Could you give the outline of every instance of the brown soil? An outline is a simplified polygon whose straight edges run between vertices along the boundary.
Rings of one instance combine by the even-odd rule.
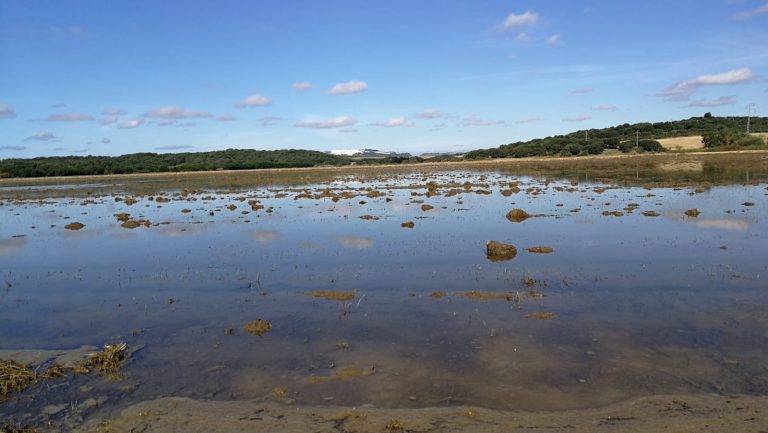
[[[533,217],[533,215],[529,214],[525,211],[521,209],[514,209],[506,214],[506,217],[509,221],[518,223],[526,220],[529,218]]]
[[[433,206],[427,204],[423,204],[421,207],[422,211],[428,211],[434,208]]]
[[[128,407],[108,420],[94,420],[78,430],[89,433],[126,433],[140,431],[147,433],[169,433],[178,431],[181,424],[185,433],[227,432],[234,433],[343,432],[352,433],[379,433],[387,431],[387,427],[400,428],[405,432],[484,433],[508,432],[575,433],[752,433],[768,430],[768,397],[702,395],[698,396],[655,396],[641,398],[605,407],[583,410],[556,412],[527,412],[492,410],[474,407],[459,406],[412,409],[391,409],[368,407],[306,407],[256,401],[225,401],[195,400],[179,397],[169,397],[142,402]]]
[[[68,230],[71,230],[76,231],[81,229],[85,227],[85,225],[79,222],[72,222],[74,223],[66,224],[64,228]]]
[[[332,291],[318,290],[307,293],[311,296],[318,298],[323,298],[328,300],[339,301],[349,301],[355,298],[357,292],[351,291]]]
[[[435,299],[441,299],[446,296],[446,293],[442,291],[434,291],[436,292],[432,292],[429,296]]]
[[[498,261],[507,260],[511,260],[515,258],[517,254],[517,250],[516,247],[510,244],[506,244],[493,240],[492,240],[487,243],[486,248],[486,254],[488,259],[493,262]]]
[[[695,209],[692,209],[685,211],[685,215],[689,217],[694,218],[698,217],[701,213],[699,210],[694,208]]]
[[[545,254],[554,253],[554,248],[547,246],[535,246],[527,249],[528,253]]]

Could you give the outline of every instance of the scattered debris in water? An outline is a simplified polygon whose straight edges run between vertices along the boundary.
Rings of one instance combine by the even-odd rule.
[[[333,291],[317,290],[307,293],[311,296],[318,298],[323,298],[328,300],[339,301],[348,301],[354,299],[357,293],[353,291]]]
[[[65,229],[70,230],[76,231],[81,229],[85,227],[85,225],[79,222],[72,222],[74,223],[70,223],[64,226]]]
[[[547,254],[555,252],[553,251],[555,250],[551,247],[547,246],[534,246],[526,249],[530,253],[543,254]]]
[[[6,421],[2,424],[0,424],[0,433],[38,433],[40,431],[28,425],[19,425],[13,424],[10,422]]]
[[[352,366],[339,368],[334,370],[332,374],[327,376],[311,376],[305,380],[306,383],[312,385],[317,385],[327,383],[333,381],[346,381],[370,376],[374,374],[376,369],[374,365],[369,368],[364,368]]]
[[[268,321],[260,318],[256,320],[246,324],[241,328],[246,332],[260,336],[268,332],[272,329],[272,324]]]
[[[507,219],[512,222],[522,222],[534,216],[521,209],[513,209],[505,215]]]
[[[408,221],[401,224],[401,227],[406,228],[413,228],[415,227],[415,223],[412,221]]]
[[[528,319],[545,320],[549,320],[555,317],[555,314],[551,312],[538,312],[534,313],[526,314],[524,317]]]
[[[91,373],[95,366],[97,374],[111,380],[119,380],[125,377],[118,372],[128,356],[127,343],[119,343],[112,345],[105,345],[102,351],[93,353],[83,362],[72,368],[76,373],[83,374]]]
[[[699,216],[701,212],[697,209],[695,208],[693,209],[692,209],[685,211],[685,215],[692,218],[695,218]]]
[[[509,260],[514,259],[517,254],[517,250],[515,246],[508,244],[503,243],[493,240],[492,240],[487,243],[486,248],[486,254],[488,259],[493,262],[498,261]]]
[[[22,392],[30,386],[37,382],[38,377],[35,371],[28,367],[12,360],[0,360],[0,401],[3,397],[13,393],[18,393]]]
[[[657,217],[661,215],[658,212],[654,211],[643,211],[642,214],[643,215],[647,217]]]

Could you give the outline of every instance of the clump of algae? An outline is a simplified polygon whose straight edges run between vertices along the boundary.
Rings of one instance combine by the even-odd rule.
[[[309,295],[318,298],[323,298],[328,300],[339,301],[349,301],[355,298],[357,292],[351,291],[335,291],[317,290],[309,292]]]
[[[256,320],[246,324],[241,328],[246,332],[260,336],[268,332],[272,329],[272,324],[268,321],[260,318]]]

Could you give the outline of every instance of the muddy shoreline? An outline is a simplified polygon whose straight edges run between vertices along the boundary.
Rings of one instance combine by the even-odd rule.
[[[180,426],[187,433],[219,431],[234,432],[353,432],[362,433],[385,432],[516,432],[520,431],[585,433],[590,432],[733,432],[757,432],[768,429],[768,397],[734,396],[683,396],[645,397],[601,408],[559,412],[521,412],[501,411],[472,407],[441,407],[418,409],[387,409],[368,407],[303,407],[253,401],[235,401],[219,402],[170,397],[144,402],[128,407],[110,419],[89,422],[80,430],[90,433],[116,433],[140,431],[150,433],[163,433],[179,431]]]
[[[325,173],[362,172],[373,172],[396,169],[411,170],[439,168],[449,169],[491,166],[507,167],[511,168],[535,164],[548,163],[567,165],[576,164],[614,162],[618,160],[638,162],[660,162],[668,160],[689,159],[701,159],[745,155],[768,155],[768,151],[762,150],[749,150],[747,151],[695,152],[652,154],[636,154],[596,155],[581,157],[547,157],[507,158],[467,161],[426,162],[417,164],[398,164],[335,166],[308,167],[302,168],[284,168],[175,172],[167,172],[74,176],[52,177],[18,178],[0,178],[0,186],[32,185],[51,182],[96,180],[106,182],[112,179],[161,178],[186,178],[199,176],[243,174],[276,174],[289,173],[293,174],[327,172]]]

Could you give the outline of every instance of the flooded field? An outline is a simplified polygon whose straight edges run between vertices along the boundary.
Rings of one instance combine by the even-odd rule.
[[[244,400],[282,407],[365,407],[391,410],[466,407],[503,411],[586,410],[657,395],[765,397],[768,393],[768,164],[764,153],[734,156],[669,156],[557,162],[158,175],[0,182],[0,358],[29,379],[0,395],[0,418],[46,431],[109,431],[109,422],[127,408],[170,396],[233,404]],[[390,424],[378,431],[417,431]]]

